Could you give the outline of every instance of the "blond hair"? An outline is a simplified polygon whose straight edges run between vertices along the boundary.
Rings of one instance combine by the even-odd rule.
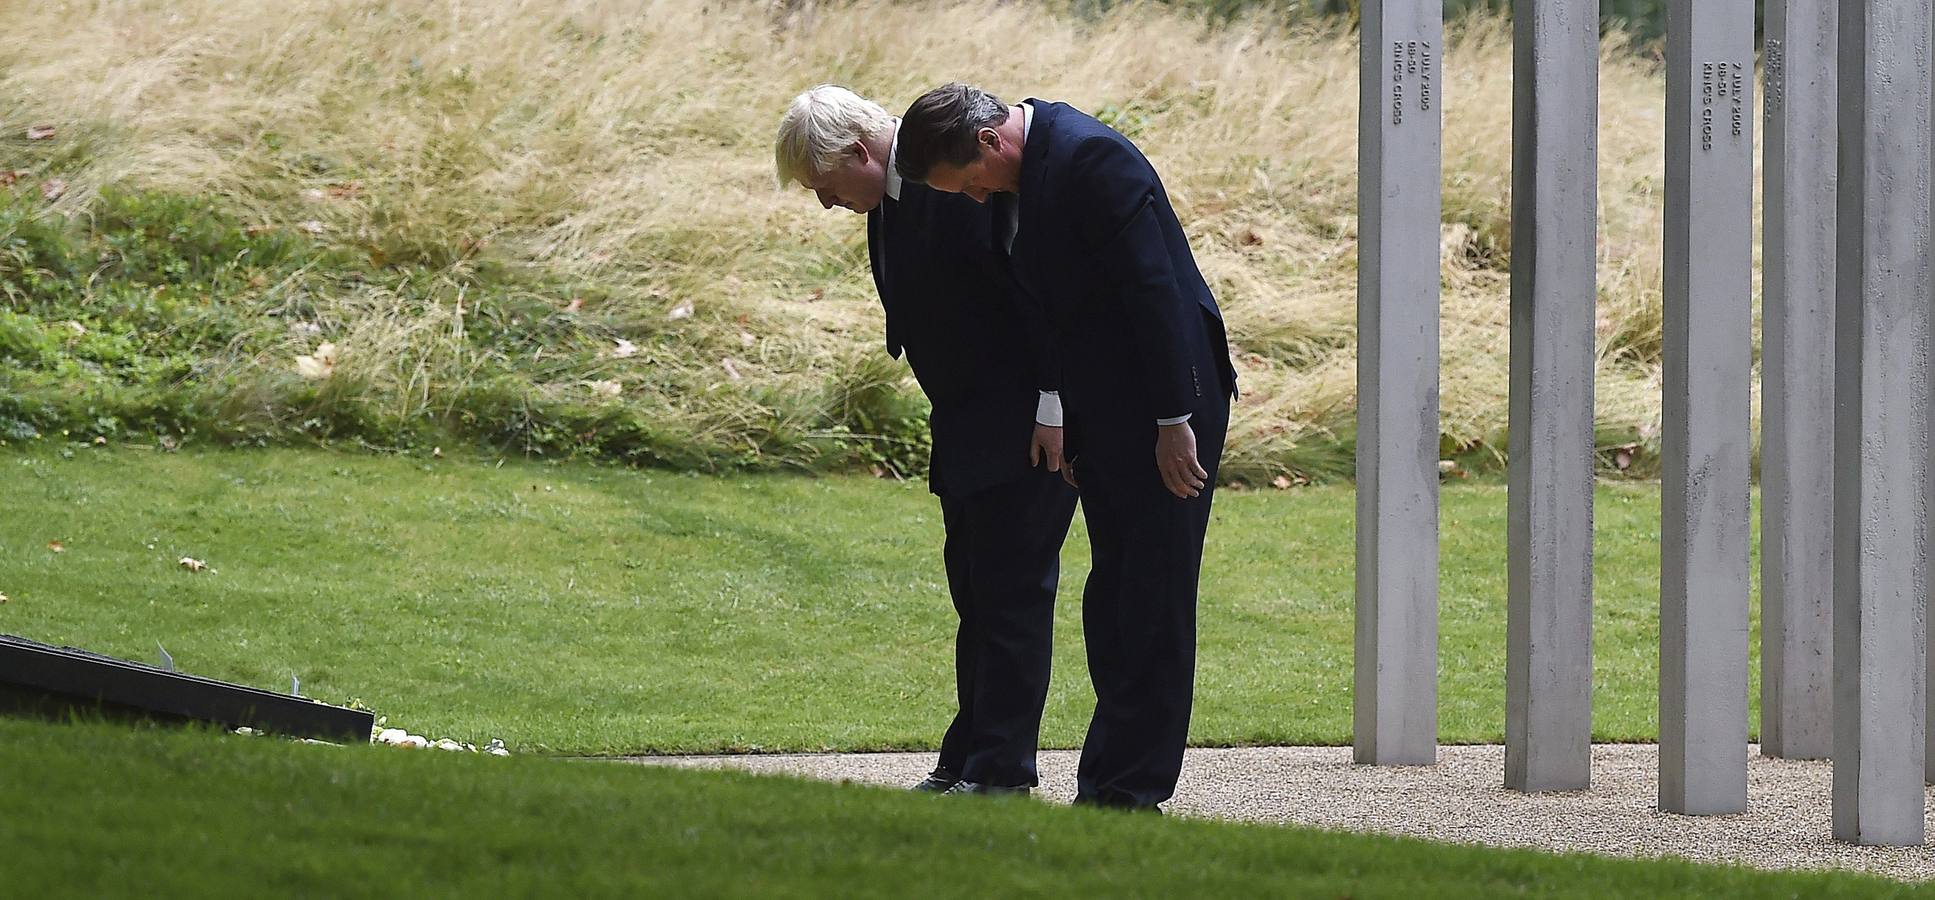
[[[803,92],[794,99],[780,122],[774,149],[777,176],[782,185],[793,182],[805,183],[837,165],[838,157],[856,142],[886,140],[894,128],[894,118],[879,105],[839,85],[823,84]]]

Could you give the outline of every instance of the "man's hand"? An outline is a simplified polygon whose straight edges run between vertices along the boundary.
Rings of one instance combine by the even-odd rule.
[[[1157,466],[1165,487],[1179,498],[1188,499],[1198,497],[1205,486],[1208,475],[1198,462],[1195,436],[1188,422],[1158,426],[1155,452]]]
[[[1030,466],[1042,465],[1045,461],[1048,472],[1061,472],[1064,467],[1064,428],[1057,426],[1037,424],[1034,429],[1029,450]]]

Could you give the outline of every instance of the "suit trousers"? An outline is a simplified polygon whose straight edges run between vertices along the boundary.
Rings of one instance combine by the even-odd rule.
[[[942,741],[939,765],[969,781],[1000,786],[1036,786],[1036,750],[1050,672],[1054,603],[1060,571],[1060,555],[1078,497],[1058,476],[1037,468],[1021,478],[963,496],[940,495],[946,533],[944,556],[950,592],[959,618],[956,646],[957,713]]]
[[[1202,552],[1229,415],[1229,399],[1203,400],[1188,421],[1196,437],[1198,460],[1210,477],[1197,498],[1179,499],[1164,487],[1153,457],[1157,426],[1146,420],[1094,423],[1082,437],[1083,449],[1075,467],[1092,549],[1092,566],[1083,595],[1083,621],[1088,663],[1097,703],[1081,753],[1077,782],[1077,802],[1129,807],[1152,805],[1171,798],[1179,778],[1193,701],[1197,599]]]

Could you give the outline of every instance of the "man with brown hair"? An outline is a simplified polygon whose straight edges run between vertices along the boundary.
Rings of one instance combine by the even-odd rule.
[[[902,118],[896,164],[903,177],[990,204],[995,248],[1027,298],[1055,328],[1071,481],[1078,482],[1094,555],[1083,599],[1084,632],[1097,704],[1079,764],[1078,803],[1152,810],[1173,794],[1180,770],[1193,698],[1197,585],[1213,490],[1236,382],[1221,316],[1155,170],[1129,139],[1066,104],[1031,99],[1012,106],[973,86],[956,83],[918,97]]]

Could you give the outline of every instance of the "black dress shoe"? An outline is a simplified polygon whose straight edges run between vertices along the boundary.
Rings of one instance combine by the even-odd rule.
[[[1078,797],[1073,802],[1073,806],[1106,809],[1163,816],[1164,812],[1158,804],[1145,804],[1130,802],[1106,801],[1088,797]]]
[[[961,782],[959,777],[946,768],[937,767],[932,773],[911,788],[912,792],[933,793],[939,794],[947,792]]]
[[[1029,786],[1002,786],[962,780],[943,792],[947,795],[1023,796],[1027,796],[1032,792]]]

